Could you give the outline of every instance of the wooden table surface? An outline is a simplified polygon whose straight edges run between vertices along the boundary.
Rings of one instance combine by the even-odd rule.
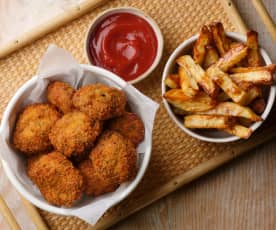
[[[157,229],[201,230],[229,229],[256,230],[262,229],[267,230],[276,229],[276,141],[272,140],[256,149],[189,184],[137,213],[113,227],[114,230]],[[276,45],[271,39],[260,18],[249,0],[233,0],[239,11],[247,26],[259,32],[260,42],[262,46],[266,49],[271,56],[274,63],[276,63]],[[263,0],[272,17],[276,22],[276,4],[275,0]]]

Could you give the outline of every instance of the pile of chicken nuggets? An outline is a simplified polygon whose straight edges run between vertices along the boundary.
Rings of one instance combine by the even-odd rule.
[[[96,196],[116,190],[121,183],[134,179],[137,173],[137,156],[136,147],[144,138],[144,125],[141,119],[135,114],[126,110],[127,98],[123,91],[99,83],[87,85],[76,90],[66,83],[59,81],[53,81],[48,85],[47,92],[48,103],[39,103],[28,105],[22,110],[17,119],[12,138],[14,147],[22,154],[28,158],[26,168],[28,176],[39,189],[41,193],[49,203],[58,206],[71,207],[85,194],[89,196]]]

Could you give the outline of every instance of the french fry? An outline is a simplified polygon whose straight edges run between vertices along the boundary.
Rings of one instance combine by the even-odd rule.
[[[179,78],[180,86],[184,94],[186,94],[188,96],[192,97],[196,95],[199,89],[199,88],[196,81],[195,80],[190,74],[190,73],[185,70],[186,69],[181,66],[180,65],[178,70],[179,76]]]
[[[214,83],[205,72],[200,65],[196,64],[190,55],[186,55],[179,57],[176,61],[176,62],[187,71],[186,72],[190,74],[203,89],[209,96],[214,97],[215,97],[218,91],[218,89]]]
[[[240,45],[242,43],[234,41],[230,43],[230,49]]]
[[[253,123],[254,122],[250,120],[242,117],[239,117],[238,119],[238,123],[242,125],[243,126],[248,127],[252,125]]]
[[[206,53],[205,58],[203,64],[204,69],[206,69],[212,65],[213,64],[217,62],[219,58],[219,56],[216,50],[213,46],[208,45],[207,47],[206,45]]]
[[[229,100],[231,98],[223,91],[219,93],[217,99],[219,102],[224,102]]]
[[[217,22],[212,24],[211,23],[210,28],[212,33],[213,39],[218,50],[221,56],[225,54],[230,48],[230,40],[226,37],[223,25],[219,22]]]
[[[217,102],[203,92],[199,92],[195,97],[189,97],[183,93],[184,92],[180,89],[171,89],[165,93],[164,98],[171,104],[175,107],[183,110],[189,112],[199,112],[209,110],[214,107],[217,103]]]
[[[237,117],[241,117],[246,118],[253,121],[261,121],[262,119],[262,118],[255,114],[250,108],[242,106],[232,102],[222,102],[212,109],[207,111],[200,112],[200,114],[209,115],[220,115]]]
[[[248,48],[242,43],[232,48],[219,59],[216,64],[221,70],[225,72],[236,64],[240,62],[242,59],[246,57],[248,50]]]
[[[256,99],[255,102],[254,100],[251,106],[253,111],[257,113],[258,114],[262,114],[264,112],[266,105],[265,100],[262,98],[258,98],[260,99]]]
[[[248,91],[255,86],[254,85],[254,84],[250,82],[247,82],[235,81],[235,79],[232,80],[238,85],[238,88],[239,86],[241,90],[242,88],[242,90],[247,92]]]
[[[223,129],[224,131],[232,135],[238,136],[239,137],[243,139],[247,139],[251,136],[252,132],[252,130],[251,129],[238,124],[235,125],[231,127],[229,127],[225,129]]]
[[[175,107],[172,107],[172,111],[177,115],[183,115],[181,116],[190,114],[190,112],[188,112],[179,108]]]
[[[262,93],[261,89],[259,87],[255,86],[253,86],[253,87],[249,89],[246,93],[246,98],[243,104],[244,105],[249,105],[252,101],[258,97],[260,97]]]
[[[249,47],[247,59],[248,63],[248,65],[254,67],[261,66],[261,60],[259,52],[258,35],[258,33],[254,31],[248,31],[247,34],[247,39],[246,43],[247,47]]]
[[[206,54],[206,46],[211,44],[212,39],[212,35],[209,30],[207,26],[204,25],[202,28],[198,38],[193,48],[193,58],[197,64],[202,65],[204,58]]]
[[[178,75],[176,74],[169,74],[165,80],[166,87],[167,85],[168,87],[173,89],[178,88],[180,88],[179,80],[180,82],[180,80]]]
[[[247,60],[248,59],[244,58],[239,62],[234,65],[238,67],[244,66],[243,67],[249,66],[248,65]],[[241,42],[232,42],[230,45],[230,49],[234,48],[241,45],[242,44],[243,46],[243,43]]]
[[[273,77],[271,73],[268,71],[255,71],[251,72],[248,72],[231,74],[229,75],[231,79],[232,79],[236,82],[246,82],[258,85],[271,85],[273,81]]]
[[[258,71],[267,71],[271,73],[271,74],[275,73],[276,69],[276,64],[269,64],[271,65],[256,67],[234,67],[230,69],[229,70],[230,73],[244,73]]]
[[[188,115],[184,117],[184,126],[188,128],[193,128],[208,129],[213,128],[220,129],[224,129],[228,128],[232,126],[234,122],[233,118],[226,116],[206,115]]]
[[[246,92],[239,88],[228,75],[215,66],[212,66],[208,68],[207,73],[216,84],[231,98],[234,102],[242,104],[246,98]]]

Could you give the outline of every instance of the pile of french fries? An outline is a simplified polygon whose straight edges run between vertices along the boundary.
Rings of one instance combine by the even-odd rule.
[[[240,42],[234,41],[226,36],[223,25],[219,21],[208,25],[204,25],[194,46],[192,55],[185,55],[177,58],[178,72],[167,76],[165,83],[168,90],[163,96],[171,104],[173,112],[178,115],[184,116],[184,126],[193,129],[217,129],[245,139],[249,138],[253,131],[249,127],[255,122],[263,120],[259,115],[264,111],[266,104],[262,94],[262,89],[263,85],[267,86],[273,84],[273,74],[276,68],[275,64],[263,66],[259,51],[258,36],[257,32],[251,30],[247,34],[247,40],[245,44]]]

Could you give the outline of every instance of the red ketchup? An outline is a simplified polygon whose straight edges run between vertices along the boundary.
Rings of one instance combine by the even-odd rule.
[[[157,39],[154,31],[147,21],[140,17],[129,13],[115,13],[105,18],[95,29],[90,36],[89,43],[89,58],[93,65],[102,67],[111,71],[127,81],[133,80],[146,71],[153,63],[157,53]]]

